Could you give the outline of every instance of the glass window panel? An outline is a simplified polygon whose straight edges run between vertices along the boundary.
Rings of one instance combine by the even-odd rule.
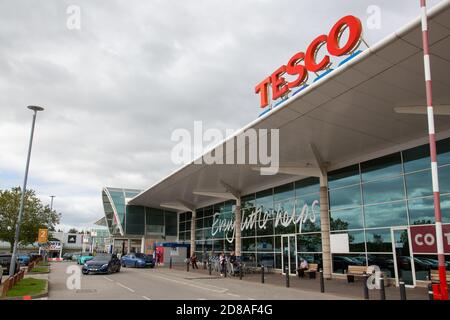
[[[281,254],[279,253],[275,253],[275,268],[280,269],[282,268],[281,261]]]
[[[214,208],[213,206],[209,206],[209,207],[204,208],[204,217],[208,217],[213,215],[214,213]]]
[[[196,212],[196,219],[200,219],[203,218],[204,214],[203,213],[203,209],[197,209]]]
[[[450,193],[450,166],[446,165],[448,166],[441,167],[438,169],[439,183],[439,189],[442,194],[446,193]]]
[[[289,183],[281,186],[275,187],[274,190],[273,201],[281,201],[295,197],[294,196],[294,185],[293,183]]]
[[[282,237],[278,236],[273,237],[275,238],[275,252],[281,252],[281,238]]]
[[[366,259],[365,255],[359,254],[333,254],[332,257],[333,273],[343,273],[347,270],[349,265],[357,265],[362,266],[367,265],[366,263]]]
[[[322,252],[321,241],[321,234],[306,234],[304,235],[297,235],[297,251],[302,252]]]
[[[393,255],[391,254],[372,254],[368,255],[368,264],[370,265],[374,265],[378,266],[387,278],[395,278],[394,264],[393,259]]]
[[[408,205],[410,221],[411,225],[426,224],[431,224],[435,222],[434,213],[434,201],[433,197],[429,197],[425,198],[415,199],[408,201]]]
[[[399,201],[399,202],[383,204],[382,205],[366,206],[364,207],[365,221],[367,228],[376,227],[385,227],[407,225],[407,220],[406,205],[405,201]]]
[[[331,210],[334,210],[358,206],[361,204],[361,192],[360,185],[356,185],[350,187],[342,188],[329,191],[329,205]]]
[[[255,200],[255,195],[253,192],[252,194],[245,196],[241,198],[241,203],[242,207],[248,206],[252,207],[255,206],[256,201]]]
[[[165,231],[166,235],[172,236],[176,236],[177,234],[177,214],[172,212],[169,212],[165,211]]]
[[[243,251],[256,251],[256,242],[254,237],[250,237],[252,238],[242,238],[241,249]]]
[[[186,216],[186,221],[191,221],[192,217],[192,213],[190,212],[186,212],[185,214],[186,214],[185,218]]]
[[[320,199],[319,194],[308,194],[310,195],[303,196],[296,200],[296,208],[295,206],[296,214],[296,219],[303,215],[303,219],[296,225],[296,232],[299,233],[311,232],[320,231],[320,206],[318,200]],[[307,207],[304,207],[306,203]]]
[[[214,240],[213,242],[214,250],[215,252],[219,252],[219,253],[223,251],[224,251],[224,240],[222,239],[218,239],[220,240]]]
[[[367,206],[367,204],[379,203],[392,201],[404,199],[405,196],[403,178],[401,177],[394,178],[389,178],[389,179],[366,183],[362,185],[363,191],[364,202]]]
[[[364,252],[366,251],[365,244],[365,240],[364,231],[359,231],[338,232],[332,233],[335,234],[346,234],[348,235],[349,249],[350,252]]]
[[[354,165],[349,167],[329,172],[328,175],[328,184],[330,189],[338,188],[340,187],[352,185],[360,183],[359,165]]]
[[[242,255],[242,262],[246,264],[246,266],[250,266],[255,267],[257,266],[256,259],[256,255],[253,253],[245,253],[245,251]]]
[[[229,242],[229,241],[225,239],[224,243],[225,245],[225,251],[230,252],[235,250],[235,241]]]
[[[274,252],[274,238],[272,237],[258,237],[256,238],[257,244],[257,251],[262,252],[260,251],[270,252]]]
[[[317,193],[320,191],[319,178],[312,177],[310,178],[304,179],[295,182],[295,196],[297,197],[312,193]]]
[[[214,238],[212,236],[212,228],[205,228],[204,231],[204,235],[205,239],[210,239]]]
[[[441,140],[437,142],[438,163],[439,165],[450,164],[450,138],[446,138],[448,139]]]
[[[390,155],[379,158],[361,163],[361,173],[363,182],[377,179],[385,177],[400,175],[402,172],[401,157],[400,153],[396,153]]]
[[[274,233],[274,229],[273,231],[274,225],[274,220],[270,219],[266,221],[265,228],[260,228],[260,223],[262,226],[262,222],[256,222],[256,235],[260,236],[263,235],[273,235]]]
[[[406,185],[408,198],[412,198],[428,196],[433,194],[432,189],[431,170],[422,171],[417,173],[405,175]]]
[[[273,208],[273,199],[272,188],[268,190],[262,192],[258,192],[256,195],[256,207],[259,208],[261,207],[262,212],[270,212]]]
[[[290,223],[286,226],[282,226],[284,225],[279,220],[278,225],[276,225],[276,220],[272,220],[274,221],[274,231],[276,235],[287,234],[294,234],[296,231],[296,226],[294,223]],[[260,234],[259,231],[258,229],[258,234]]]
[[[186,218],[186,213],[181,213],[179,216],[180,222],[185,222]]]
[[[258,253],[257,256],[257,264],[260,265],[269,266],[273,267],[276,265],[274,253]]]
[[[186,227],[186,231],[190,231],[191,229],[191,221],[189,220],[190,221],[186,221],[185,225]]]
[[[145,208],[141,206],[127,206],[127,211],[126,228],[125,232],[128,234],[139,235],[144,235],[145,223]]]
[[[430,156],[429,158],[430,151],[428,145],[423,145],[421,146],[404,151],[403,152],[404,169],[406,173],[417,171],[424,169],[430,169]]]
[[[213,216],[208,216],[203,219],[203,226],[206,228],[212,227],[213,223]]]
[[[358,208],[340,210],[338,211],[330,211],[330,226],[331,230],[343,230],[363,228],[362,211],[362,207],[356,207]]]
[[[367,248],[368,252],[392,252],[392,246],[391,229],[372,229],[366,230],[367,244]]]
[[[195,235],[195,239],[198,240],[204,240],[203,229],[201,230],[196,230]]]
[[[186,231],[188,232],[185,232],[185,239],[186,241],[190,241],[191,236],[191,232],[190,231]]]
[[[208,254],[210,257],[211,255],[212,250],[213,252],[213,241],[209,240],[210,241],[205,241],[204,245],[204,249]]]
[[[441,206],[442,222],[445,223],[450,223],[450,195],[444,195],[446,196],[441,196]]]
[[[195,226],[196,230],[199,229],[203,229],[204,225],[203,227],[203,220],[202,218],[200,219],[196,219],[195,221],[196,225]]]

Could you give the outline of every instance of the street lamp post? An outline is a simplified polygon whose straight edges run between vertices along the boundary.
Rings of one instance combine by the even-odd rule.
[[[21,197],[19,211],[18,219],[16,225],[15,236],[11,261],[10,266],[9,275],[13,276],[15,272],[16,264],[17,249],[19,240],[20,231],[20,227],[23,213],[25,196],[27,183],[28,173],[31,154],[32,145],[35,125],[36,118],[38,110],[43,112],[44,108],[37,106],[28,106],[28,110],[29,109],[34,111],[33,117],[30,137],[28,151],[26,166],[24,179]]]
[[[53,195],[50,196],[51,198],[50,210],[52,211],[53,205],[53,200],[55,196]]]

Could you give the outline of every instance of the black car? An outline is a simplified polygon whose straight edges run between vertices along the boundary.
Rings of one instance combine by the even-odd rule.
[[[93,259],[88,261],[83,265],[82,269],[82,273],[86,275],[90,273],[105,273],[110,274],[114,272],[120,272],[121,267],[121,263],[116,254],[109,254],[101,253],[96,255]]]
[[[12,255],[10,254],[0,254],[0,263],[3,268],[3,275],[8,275],[10,267]],[[18,273],[20,270],[20,264],[17,258],[16,257],[15,269],[15,273]]]
[[[75,253],[64,253],[62,258],[63,258],[64,261],[73,260],[72,258],[74,254]]]

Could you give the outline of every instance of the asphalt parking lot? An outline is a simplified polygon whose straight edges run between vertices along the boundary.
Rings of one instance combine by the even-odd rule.
[[[310,300],[323,299],[349,299],[345,297],[329,294],[316,293],[289,288],[284,288],[275,285],[246,282],[244,286],[242,280],[231,278],[226,278],[165,268],[146,269],[122,268],[120,272],[107,275],[81,275],[81,284],[80,289],[69,289],[66,283],[71,274],[66,272],[68,267],[73,266],[81,267],[72,262],[51,263],[51,272],[49,276],[49,300],[103,300],[107,299],[122,300],[254,300],[293,299]]]

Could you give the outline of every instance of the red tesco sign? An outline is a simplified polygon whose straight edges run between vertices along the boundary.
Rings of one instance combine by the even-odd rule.
[[[412,247],[414,253],[418,253],[437,254],[436,234],[435,225],[430,225],[428,226],[410,226],[411,235]],[[442,225],[443,233],[444,253],[450,253],[450,225]]]
[[[330,55],[335,56],[340,56],[352,53],[359,45],[361,41],[362,31],[362,25],[360,20],[356,16],[349,15],[340,19],[333,27],[328,35],[323,34],[314,39],[307,48],[306,53],[299,52],[292,56],[286,65],[283,65],[276,70],[255,87],[255,93],[260,95],[260,105],[262,109],[268,105],[268,87],[271,86],[272,90],[272,100],[276,100],[281,97],[285,96],[292,88],[305,84],[308,79],[308,72],[317,72],[327,69],[331,66],[330,59]],[[329,55],[325,55],[320,61],[317,61],[317,55],[322,46],[326,46]],[[349,35],[345,44],[341,46],[340,41],[342,35],[347,28],[349,31]],[[282,76],[286,73],[292,76],[296,76],[295,80],[289,82]]]

